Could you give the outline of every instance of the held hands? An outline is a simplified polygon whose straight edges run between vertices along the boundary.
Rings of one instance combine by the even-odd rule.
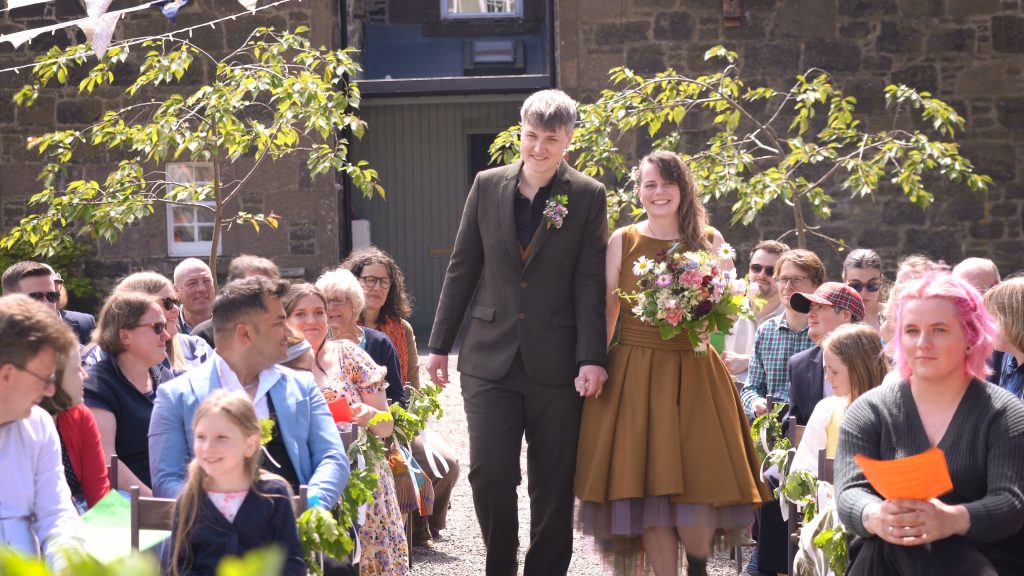
[[[448,355],[435,354],[431,353],[428,357],[426,365],[426,371],[430,380],[442,388],[449,383],[448,364]]]
[[[754,400],[752,406],[754,411],[755,417],[764,414],[768,411],[767,404],[767,400],[763,398],[758,398]]]
[[[578,375],[574,381],[577,392],[583,397],[599,397],[603,389],[603,385],[607,379],[607,373],[603,367],[595,365],[584,365],[579,368]]]
[[[970,517],[965,507],[960,505],[950,506],[937,499],[928,501],[908,500],[892,500],[870,505],[865,511],[866,521],[864,525],[866,529],[889,543],[906,546],[916,546],[944,539],[954,535],[965,535],[970,526]]]
[[[720,355],[730,374],[735,375],[740,374],[748,369],[749,363],[749,356],[747,355],[734,353],[729,351],[725,351]]]

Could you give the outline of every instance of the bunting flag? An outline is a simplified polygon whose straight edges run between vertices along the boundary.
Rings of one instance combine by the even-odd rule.
[[[48,2],[50,0],[8,0],[8,4],[7,9],[9,10],[19,8],[36,4]]]
[[[65,22],[42,27],[8,34],[0,35],[0,42],[6,41],[11,43],[14,48],[16,49],[26,42],[31,42],[32,39],[41,34],[48,32],[53,32],[72,25],[79,25],[89,20],[89,18],[83,18],[69,22]]]
[[[116,27],[117,23],[123,13],[119,11],[87,19],[87,22],[78,25],[81,30],[82,30],[96,55],[98,59],[102,59],[106,52]]]
[[[239,0],[239,3],[246,9],[255,12],[257,3],[258,0]]]
[[[92,18],[98,18],[105,14],[112,0],[84,0],[86,7],[87,14]]]
[[[161,8],[162,13],[173,23],[176,23],[176,16],[180,8],[187,4],[189,0],[171,0],[163,5]]]

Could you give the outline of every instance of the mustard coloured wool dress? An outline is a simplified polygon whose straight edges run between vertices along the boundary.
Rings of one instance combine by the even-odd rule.
[[[737,390],[724,363],[711,347],[703,356],[694,352],[686,333],[664,342],[657,328],[643,323],[630,312],[630,302],[620,299],[621,328],[618,343],[608,352],[608,379],[600,397],[584,400],[574,490],[580,502],[578,525],[610,562],[643,567],[643,557],[639,539],[646,527],[708,527],[734,532],[751,524],[754,508],[771,498],[769,489],[758,480],[759,463]],[[623,254],[619,286],[627,294],[638,289],[632,265],[641,255],[653,259],[671,243],[641,235],[633,225],[623,234]]]

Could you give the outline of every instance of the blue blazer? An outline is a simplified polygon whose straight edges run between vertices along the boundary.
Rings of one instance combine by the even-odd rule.
[[[347,482],[350,470],[341,439],[323,395],[316,385],[311,374],[297,372],[281,366],[274,366],[280,376],[270,389],[269,394],[274,406],[282,437],[300,482],[308,487],[309,495],[317,495],[322,506],[329,508],[334,506]],[[154,496],[165,498],[176,498],[184,486],[188,463],[194,456],[192,421],[200,402],[213,391],[221,387],[213,359],[158,387],[149,429],[149,457]]]

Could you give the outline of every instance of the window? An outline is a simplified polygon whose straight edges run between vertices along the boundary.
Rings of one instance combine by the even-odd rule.
[[[168,204],[167,208],[168,256],[198,256],[210,254],[214,226],[214,212],[200,206]],[[208,184],[213,182],[213,163],[168,163],[166,169],[168,195],[172,193],[175,187],[184,184]],[[214,206],[213,201],[199,203],[205,206]],[[221,246],[217,246],[220,254]]]
[[[446,19],[467,18],[518,17],[522,17],[522,0],[441,0],[441,9],[442,17]]]

